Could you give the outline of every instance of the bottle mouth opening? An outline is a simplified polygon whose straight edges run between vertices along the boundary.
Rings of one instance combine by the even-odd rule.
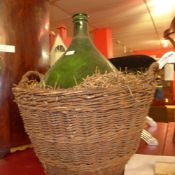
[[[86,22],[88,17],[87,14],[83,13],[76,13],[78,14],[74,14],[72,17],[73,21],[84,20],[86,20]]]

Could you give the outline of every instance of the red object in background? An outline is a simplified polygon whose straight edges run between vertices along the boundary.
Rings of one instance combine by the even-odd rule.
[[[174,74],[174,80],[172,85],[173,91],[173,104],[175,104],[175,71]]]
[[[49,35],[49,40],[50,50],[52,49],[52,45],[53,46],[57,35],[59,35],[64,43],[66,47],[69,47],[71,42],[71,37],[70,39],[67,35],[67,27],[63,24],[59,25],[56,29],[57,29],[57,33],[55,34],[52,30]]]
[[[147,55],[153,57],[159,58],[163,56],[163,54],[165,54],[167,52],[171,51],[175,51],[175,49],[171,48],[172,49],[168,48],[165,48],[167,49],[161,49],[147,50],[133,51],[133,54],[136,55],[140,54],[145,55]]]
[[[164,154],[167,155],[172,156],[170,155],[174,156],[175,154],[175,142],[174,138],[175,132],[175,122],[170,122],[168,123],[167,132],[166,139],[164,149]]]
[[[45,175],[44,171],[41,164],[35,154],[32,149],[28,149],[24,151],[19,151],[12,154],[7,155],[4,159],[0,160],[0,175]]]
[[[165,102],[163,101],[158,101],[154,99],[153,100],[151,104],[153,106],[164,106],[165,104]]]
[[[112,37],[112,30],[108,28],[99,28],[101,29],[97,29],[92,32],[93,36],[93,41],[98,50],[107,58],[108,58],[108,59],[113,57],[113,52]]]
[[[108,28],[103,28],[101,29],[97,29],[93,31],[93,41],[95,45],[102,54],[107,58],[111,58],[113,57],[113,53],[112,36],[112,30]],[[67,35],[67,27],[63,24],[62,24],[57,27],[57,32],[63,41],[66,46],[66,47],[70,47],[69,46],[71,42],[71,37],[70,39]],[[52,35],[50,35],[50,48],[51,48],[54,42]]]
[[[49,49],[51,50],[52,47],[54,43],[55,39],[55,34],[52,30],[49,34]]]
[[[63,24],[62,24],[57,27],[57,31],[59,35],[63,41],[66,46],[66,47],[70,47],[69,46],[71,42],[71,40],[68,36],[67,38],[67,27]]]

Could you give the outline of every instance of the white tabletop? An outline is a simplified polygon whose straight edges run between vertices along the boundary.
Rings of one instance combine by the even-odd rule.
[[[175,163],[175,157],[171,156],[164,156],[148,155],[136,154],[134,155],[133,155],[125,167],[125,171],[124,175],[154,175],[154,170],[156,161],[157,162],[166,162]]]

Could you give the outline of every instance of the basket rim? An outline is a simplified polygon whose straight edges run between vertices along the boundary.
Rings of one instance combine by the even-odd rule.
[[[12,91],[17,92],[19,92],[18,91],[27,93],[32,94],[40,94],[44,95],[53,94],[66,94],[64,95],[73,94],[78,94],[76,93],[83,94],[88,94],[101,93],[112,92],[119,91],[124,93],[128,93],[128,91],[133,92],[143,92],[144,84],[148,84],[146,83],[142,84],[139,84],[139,87],[137,84],[137,87],[133,85],[134,86],[128,85],[116,86],[104,87],[90,87],[86,88],[86,87],[75,89],[77,88],[59,89],[50,88],[34,87],[22,87],[17,85],[12,88]],[[153,88],[154,85],[152,84],[150,84],[146,87],[149,88]]]

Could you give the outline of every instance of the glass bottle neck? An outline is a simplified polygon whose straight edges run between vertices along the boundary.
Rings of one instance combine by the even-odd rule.
[[[74,21],[74,37],[80,37],[84,36],[89,37],[88,26],[88,22],[85,20],[76,20],[78,21]]]

